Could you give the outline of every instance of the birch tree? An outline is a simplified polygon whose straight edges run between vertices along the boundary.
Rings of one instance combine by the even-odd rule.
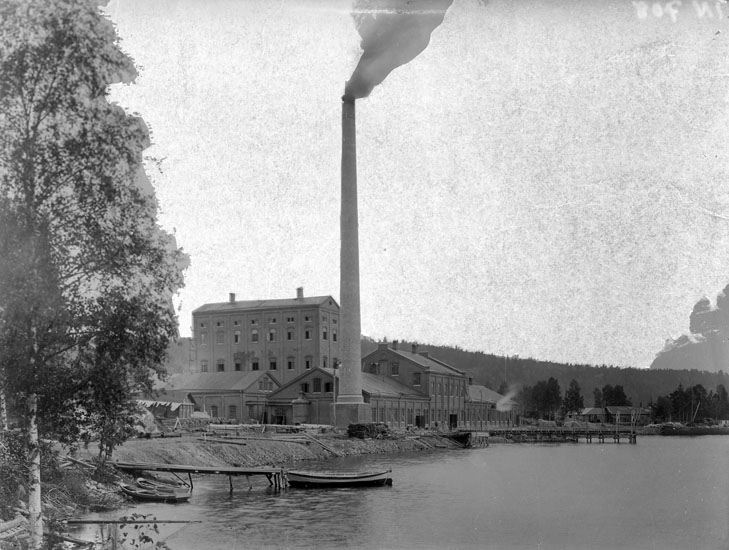
[[[122,404],[127,403],[132,390],[149,384],[177,327],[171,297],[181,287],[185,256],[156,222],[157,207],[152,188],[144,174],[142,152],[150,143],[145,123],[107,100],[108,86],[118,82],[129,83],[137,76],[132,60],[119,49],[113,25],[101,15],[96,2],[81,0],[4,0],[0,5],[0,239],[0,384],[21,418],[29,457],[28,504],[32,548],[41,548],[43,532],[41,500],[39,436],[44,434],[72,440],[80,421],[79,408],[93,409],[104,419],[102,399],[113,389]]]

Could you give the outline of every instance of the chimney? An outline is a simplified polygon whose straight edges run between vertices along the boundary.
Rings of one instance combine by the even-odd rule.
[[[392,344],[392,348],[393,350],[397,350],[398,348],[398,340],[393,340]]]
[[[303,299],[304,297],[304,291],[303,287],[298,287],[296,290],[297,296],[296,294],[296,299]]]
[[[430,357],[429,352],[430,351],[423,351],[419,352],[419,354],[424,357],[428,358]]]
[[[378,343],[378,350],[386,350],[388,347],[388,345],[386,341],[384,342]]]
[[[229,293],[229,303],[234,304],[236,300],[236,296],[235,293]]]
[[[417,354],[418,352],[418,345],[415,343],[413,343],[412,346],[412,352],[413,354]]]

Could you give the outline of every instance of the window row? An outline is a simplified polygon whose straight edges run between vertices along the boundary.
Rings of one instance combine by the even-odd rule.
[[[313,378],[311,386],[311,393],[322,393],[322,378]],[[303,393],[310,393],[310,385],[308,382],[300,383],[300,391]],[[324,393],[332,393],[333,389],[332,382],[325,382],[323,385],[323,389]]]
[[[452,381],[432,380],[430,391],[432,395],[463,397],[466,397],[466,388],[462,381]]]
[[[277,324],[279,319],[277,316],[267,317],[266,321],[270,324]],[[286,315],[285,318],[286,323],[296,323],[296,317],[292,315]],[[215,327],[225,327],[225,321],[220,320],[215,322]],[[202,320],[199,324],[199,328],[203,329],[208,327],[208,322]],[[304,322],[312,322],[312,315],[303,315]],[[248,321],[252,325],[258,325],[260,321],[256,318],[253,318]],[[233,320],[233,326],[240,326],[241,322],[238,320]],[[322,317],[322,322],[327,323],[329,318],[324,314]],[[332,318],[332,324],[337,324],[337,318]]]
[[[274,342],[278,340],[278,334],[277,329],[271,328],[266,333],[266,339],[270,342]],[[251,329],[250,334],[250,342],[255,343],[260,342],[260,334],[259,329]],[[296,341],[296,331],[292,327],[286,330],[285,341]],[[215,338],[216,344],[225,344],[225,332],[218,331]],[[308,327],[304,329],[304,340],[312,340],[313,328]],[[199,332],[199,341],[200,345],[207,345],[207,332]],[[238,345],[241,341],[241,331],[234,331],[233,336],[233,343]],[[329,333],[326,327],[322,329],[322,340],[329,340]],[[338,337],[337,330],[332,328],[331,337],[333,342],[338,342]]]
[[[295,357],[288,357],[286,360],[286,370],[295,370],[297,365]],[[261,363],[259,359],[255,358],[250,362],[250,371],[261,371]],[[215,364],[215,372],[225,372],[225,359],[218,359]],[[269,358],[268,363],[268,369],[273,371],[278,370],[278,362],[277,358]],[[304,360],[304,368],[309,371],[314,365],[313,357],[307,356]],[[207,360],[200,360],[200,372],[209,372],[209,365]],[[243,371],[243,361],[236,360],[234,363],[234,371]],[[325,355],[322,359],[322,368],[328,368],[328,359]],[[339,360],[334,357],[335,364]]]

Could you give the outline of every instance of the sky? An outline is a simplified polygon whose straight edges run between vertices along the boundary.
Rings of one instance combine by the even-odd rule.
[[[635,2],[628,0],[455,0],[425,50],[410,63],[394,70],[368,97],[356,101],[362,334],[562,362],[647,368],[668,339],[687,332],[692,306],[703,296],[715,297],[729,282],[729,5],[725,2]],[[293,298],[301,285],[306,295],[339,295],[339,220],[341,140],[341,95],[362,51],[347,0],[114,0],[104,9],[117,27],[123,49],[135,60],[140,74],[134,84],[113,86],[110,99],[144,118],[153,133],[147,169],[160,205],[160,222],[191,257],[184,288],[176,299],[182,337],[190,335],[191,311],[206,303],[227,301],[230,291],[239,299]]]

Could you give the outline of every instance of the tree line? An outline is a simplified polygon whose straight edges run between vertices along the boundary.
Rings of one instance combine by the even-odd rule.
[[[667,422],[672,421],[684,423],[698,423],[725,419],[729,419],[729,397],[726,388],[723,384],[717,385],[715,390],[707,390],[703,385],[698,384],[684,388],[682,384],[669,394],[660,396],[649,404],[651,408],[654,420],[658,422]]]
[[[550,420],[562,419],[568,415],[581,412],[586,408],[585,401],[580,384],[574,379],[570,380],[569,385],[563,396],[559,383],[553,376],[546,380],[541,380],[532,386],[523,386],[517,395],[516,399],[526,417]],[[609,406],[631,406],[632,402],[626,395],[622,386],[618,385],[614,386],[608,384],[600,388],[594,388],[591,407],[601,408]],[[499,393],[504,392],[506,388],[502,385],[499,389]]]
[[[729,374],[722,371],[716,372],[698,371],[687,366],[687,370],[642,369],[609,365],[595,365],[564,363],[513,356],[501,356],[478,351],[469,351],[453,346],[437,346],[420,343],[418,348],[429,351],[435,357],[464,372],[476,383],[495,389],[503,386],[534,386],[540,381],[554,378],[563,387],[567,387],[574,378],[586,396],[592,395],[594,391],[608,386],[624,388],[627,397],[635,406],[645,406],[662,395],[667,395],[680,385],[687,387],[699,384],[707,388],[715,388],[720,384],[729,388]],[[362,341],[363,353],[367,353],[377,348],[375,340],[366,338]],[[409,349],[410,344],[402,342],[403,349]]]

